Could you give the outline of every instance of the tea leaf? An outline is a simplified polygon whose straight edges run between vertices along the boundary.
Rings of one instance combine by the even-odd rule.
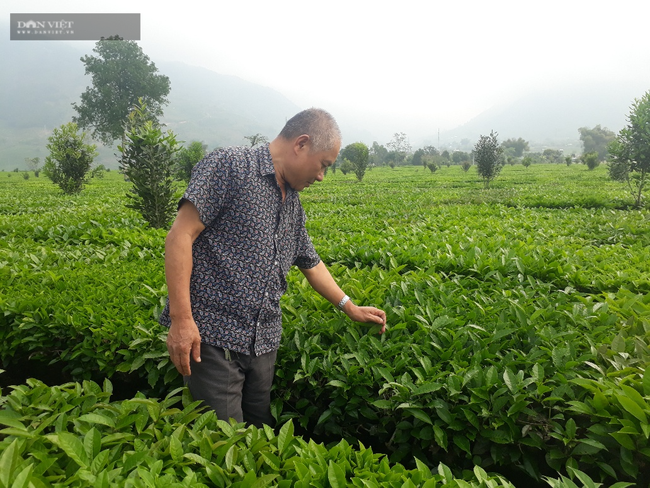
[[[644,412],[638,404],[627,396],[619,394],[616,394],[615,396],[624,409],[635,417],[643,423],[647,423],[647,418]]]
[[[345,476],[345,472],[336,464],[330,460],[328,466],[327,474],[329,482],[332,488],[346,488],[347,484]]]

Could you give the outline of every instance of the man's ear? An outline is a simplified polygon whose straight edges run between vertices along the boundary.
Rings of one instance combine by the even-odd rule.
[[[308,146],[310,143],[310,136],[306,134],[304,134],[295,139],[294,148],[297,152]]]

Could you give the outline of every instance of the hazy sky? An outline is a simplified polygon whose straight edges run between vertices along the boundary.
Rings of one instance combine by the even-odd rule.
[[[347,120],[369,119],[368,128],[381,121],[388,132],[449,130],[497,103],[542,87],[593,80],[647,80],[650,89],[650,42],[647,25],[650,9],[648,1],[519,0],[379,1],[332,0],[318,2],[273,0],[183,1],[95,0],[0,1],[0,20],[8,21],[10,13],[141,13],[141,47],[154,60],[179,60],[275,88],[301,107],[320,106]],[[94,43],[84,43],[89,53]]]

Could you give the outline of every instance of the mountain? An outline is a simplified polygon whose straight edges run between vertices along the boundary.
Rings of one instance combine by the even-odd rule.
[[[246,142],[242,136],[260,133],[272,139],[281,130],[287,119],[300,111],[299,107],[275,90],[252,83],[233,76],[223,75],[204,68],[192,66],[177,62],[171,63],[161,62],[156,64],[160,71],[169,77],[171,81],[170,103],[165,109],[165,115],[161,120],[183,140],[202,140],[211,148],[217,146],[240,145]]]
[[[530,93],[511,103],[496,106],[482,113],[462,126],[444,133],[444,141],[451,145],[463,139],[469,139],[473,143],[482,135],[488,135],[492,129],[498,133],[500,140],[521,137],[531,142],[531,150],[536,150],[546,147],[558,147],[573,152],[581,152],[578,128],[600,125],[617,133],[626,123],[625,117],[633,100],[643,95],[650,87],[634,82],[600,82],[596,81],[588,84],[566,86],[546,89]]]
[[[79,58],[85,53],[66,43],[29,41],[0,41],[0,57],[5,68],[0,73],[0,169],[9,170],[25,167],[25,157],[40,157],[42,161],[48,154],[46,145],[53,128],[70,121],[75,112],[70,104],[80,101],[80,96],[90,82],[90,77],[84,75],[84,67]],[[271,138],[279,132],[287,119],[301,109],[277,91],[231,76],[223,75],[209,70],[180,63],[157,62],[158,71],[171,79],[171,91],[161,121],[177,134],[177,140],[189,142],[193,140],[203,141],[211,149],[217,146],[245,144],[244,136],[259,133]],[[116,147],[104,147],[98,144],[100,155],[97,162],[113,168],[117,167]]]

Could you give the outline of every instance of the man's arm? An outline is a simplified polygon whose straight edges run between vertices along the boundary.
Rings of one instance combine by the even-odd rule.
[[[324,263],[322,261],[314,267],[309,269],[300,269],[314,290],[316,291],[336,307],[345,295],[345,294],[336,283]],[[343,310],[351,320],[359,322],[374,323],[383,325],[380,333],[385,332],[386,316],[385,312],[374,307],[360,307],[356,305],[350,300],[343,306]]]
[[[169,295],[169,307],[171,323],[167,339],[167,347],[172,361],[181,375],[187,376],[191,374],[190,365],[190,352],[195,362],[200,362],[200,348],[201,338],[196,324],[193,318],[190,300],[190,281],[193,263],[192,258],[192,246],[195,240],[205,228],[199,216],[198,211],[192,202],[186,201],[181,204],[176,218],[166,238],[165,245],[165,272]]]

